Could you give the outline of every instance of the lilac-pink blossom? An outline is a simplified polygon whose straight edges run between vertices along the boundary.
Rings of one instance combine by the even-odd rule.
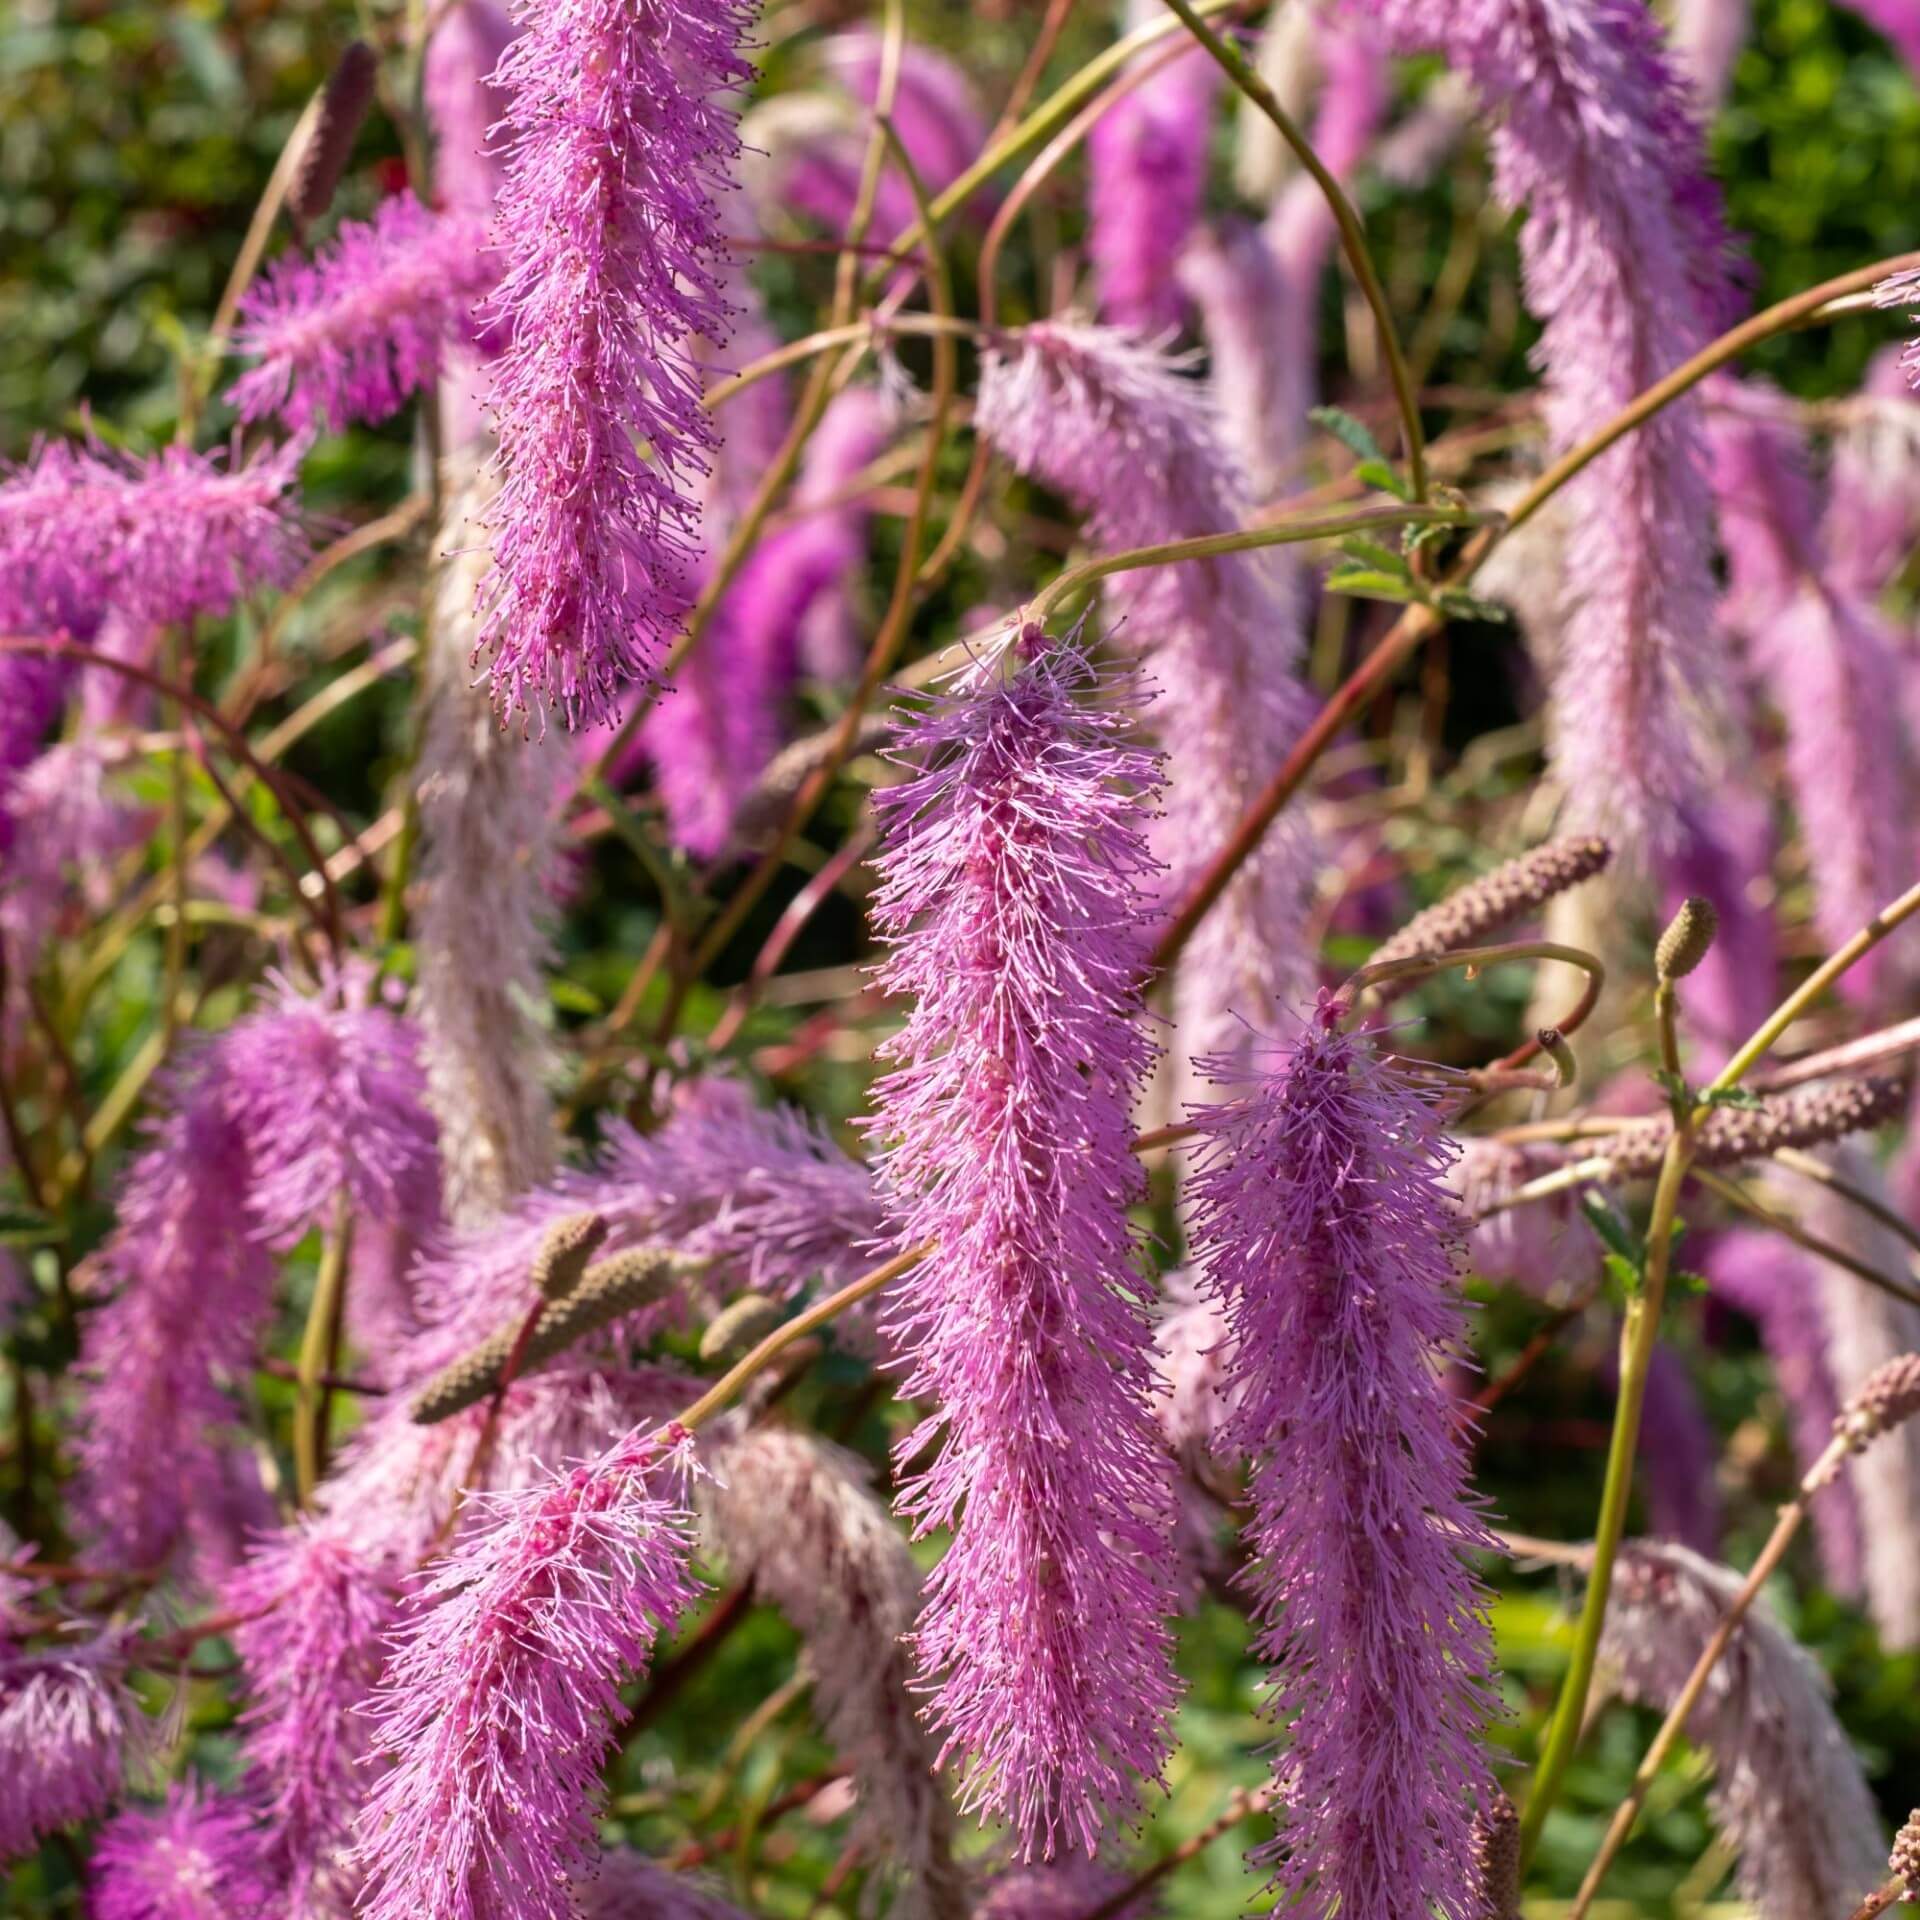
[[[1166,1755],[1175,1687],[1169,1658],[1171,1481],[1152,1418],[1151,1328],[1126,1212],[1142,1185],[1129,1145],[1131,1108],[1153,1054],[1138,1000],[1145,884],[1153,871],[1143,836],[1158,771],[1127,738],[1129,700],[1103,692],[1084,654],[1029,627],[904,724],[897,751],[914,772],[881,796],[886,831],[872,918],[885,945],[884,988],[912,1002],[903,1030],[882,1044],[873,1122],[901,1240],[937,1245],[890,1299],[887,1328],[910,1363],[902,1392],[933,1401],[933,1412],[900,1446],[901,1508],[920,1533],[951,1525],[954,1539],[931,1577],[916,1639],[921,1666],[937,1685],[929,1712],[956,1766],[962,1807],[1005,1815],[1023,1857],[1095,1847],[1104,1817],[1130,1818]]]
[[[1342,1003],[1324,998],[1310,1027],[1256,1062],[1250,1082],[1224,1104],[1195,1110],[1203,1145],[1191,1188],[1194,1244],[1233,1341],[1228,1441],[1252,1460],[1249,1582],[1259,1653],[1270,1669],[1269,1713],[1289,1730],[1274,1765],[1282,1812],[1280,1835],[1251,1857],[1270,1868],[1287,1910],[1309,1920],[1392,1920],[1429,1911],[1457,1920],[1477,1914],[1470,1847],[1473,1802],[1489,1805],[1493,1783],[1479,1735],[1494,1708],[1485,1592],[1463,1555],[1492,1543],[1471,1493],[1456,1412],[1436,1363],[1459,1350],[1464,1331],[1455,1264],[1458,1230],[1443,1178],[1451,1155],[1427,1100],[1365,1040],[1341,1032]],[[1219,1063],[1230,1087],[1251,1077],[1237,1060]]]
[[[326,248],[312,257],[281,260],[251,289],[240,311],[235,348],[259,362],[228,390],[227,399],[247,422],[277,415],[296,431],[318,423],[336,431],[350,422],[384,420],[437,378],[447,346],[468,334],[470,311],[495,282],[498,262],[489,245],[484,215],[432,211],[407,194],[386,199],[369,222],[343,222]]]
[[[489,218],[504,174],[504,154],[490,132],[506,116],[511,96],[492,76],[517,30],[507,10],[493,0],[454,0],[437,17],[422,63],[421,93],[434,139],[434,184],[437,203],[459,214]]]
[[[273,1890],[259,1862],[260,1835],[252,1811],[245,1803],[221,1797],[194,1782],[170,1787],[160,1807],[127,1807],[102,1829],[93,1854],[88,1911],[92,1920],[268,1920],[275,1912]]]
[[[569,1920],[575,1911],[566,1882],[595,1859],[600,1772],[622,1714],[619,1687],[644,1672],[655,1634],[669,1630],[698,1591],[687,1569],[689,1521],[674,1484],[690,1467],[683,1440],[666,1455],[638,1430],[600,1455],[513,1495],[479,1496],[485,1517],[426,1578],[406,1615],[376,1704],[374,1746],[385,1764],[361,1814],[357,1859],[367,1878],[356,1910],[367,1920]]]
[[[751,77],[739,50],[746,12],[732,0],[700,0],[671,10],[659,0],[526,0],[517,15],[526,29],[503,56],[497,78],[512,94],[503,135],[511,146],[499,206],[499,235],[507,266],[489,312],[514,331],[494,369],[490,403],[499,436],[500,491],[489,513],[495,566],[482,595],[494,701],[504,711],[558,709],[571,727],[615,718],[623,688],[654,675],[664,632],[673,625],[697,530],[693,487],[713,443],[689,341],[726,335],[719,206],[738,141],[725,93]]]
[[[125,1684],[126,1655],[123,1640],[109,1633],[83,1643],[37,1652],[0,1645],[0,1775],[7,1783],[0,1801],[0,1866],[34,1850],[41,1838],[63,1826],[96,1817],[122,1792],[129,1754],[138,1748],[143,1715]]]

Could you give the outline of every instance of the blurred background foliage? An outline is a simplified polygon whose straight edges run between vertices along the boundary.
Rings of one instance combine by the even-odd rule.
[[[150,446],[173,431],[182,350],[203,334],[255,203],[298,112],[349,37],[395,23],[390,12],[337,0],[13,0],[0,45],[0,457],[20,459],[38,436],[83,428]],[[1760,0],[1711,144],[1758,305],[1920,241],[1920,97],[1906,68],[1858,17],[1820,0]],[[782,1917],[853,1911],[834,1878],[840,1830],[782,1811],[833,1763],[788,1683],[797,1643],[775,1615],[757,1611],[633,1745],[609,1814],[614,1831],[660,1854],[703,1860],[747,1903]],[[1470,144],[1433,185],[1401,192],[1363,176],[1359,197],[1399,310],[1414,321],[1467,221],[1478,256],[1457,305],[1427,317],[1430,384],[1499,396],[1527,386],[1529,342],[1509,224],[1485,212],[1485,158]],[[1591,1526],[1610,1411],[1599,1326],[1542,1364],[1492,1421],[1481,1445],[1482,1483],[1496,1511],[1518,1530],[1576,1540]],[[1166,1801],[1143,1838],[1148,1855],[1172,1851],[1264,1772],[1245,1622],[1216,1599],[1184,1626],[1181,1664],[1191,1684]],[[1728,1560],[1749,1562],[1793,1476],[1770,1374],[1744,1323],[1683,1302],[1675,1332],[1723,1437]],[[1841,1716],[1868,1759],[1891,1828],[1920,1797],[1920,1657],[1886,1658],[1864,1620],[1802,1578],[1779,1587],[1781,1609],[1835,1682]],[[1690,1757],[1666,1777],[1598,1912],[1605,1915],[1732,1912],[1702,1806],[1699,1764]],[[609,1005],[657,923],[654,900],[615,842],[599,849],[565,927],[554,1018],[560,1025]],[[407,686],[399,675],[312,733],[289,763],[356,816],[369,815],[407,751]],[[1522,1753],[1534,1747],[1560,1671],[1568,1623],[1554,1575],[1504,1569],[1495,1617],[1512,1718],[1500,1737]],[[1541,1914],[1571,1892],[1653,1726],[1616,1707],[1588,1740],[1540,1858]],[[317,512],[356,522],[392,507],[408,488],[412,428],[405,421],[324,441],[307,463],[307,497]],[[962,56],[990,103],[1005,95],[1038,18],[1026,1],[913,0],[911,31]],[[1890,325],[1877,322],[1793,332],[1770,342],[1749,364],[1807,400],[1850,394]],[[374,562],[344,572],[292,636],[301,667],[331,672],[327,620],[406,634],[415,618],[410,584],[388,591]],[[1407,854],[1424,896],[1471,868],[1475,812],[1510,800],[1516,777],[1489,770],[1425,820]],[[1018,318],[1079,238],[1081,177],[1070,172],[1008,257],[1006,313]],[[154,974],[136,946],[108,984],[83,1066],[97,1099],[150,1009]],[[1249,1886],[1233,1838],[1216,1843],[1163,1884],[1166,1912],[1206,1920],[1240,1909]],[[891,1433],[855,1369],[825,1368],[798,1390],[794,1410],[831,1432],[864,1405],[848,1437],[880,1461]],[[376,112],[363,131],[339,211],[359,212],[406,177],[393,122]],[[812,31],[856,17],[851,7],[800,3],[770,22],[769,86],[804,80]],[[774,258],[759,275],[783,332],[805,331],[831,274],[824,262]],[[781,1091],[840,1121],[863,1102],[865,1060],[825,1053]],[[1452,636],[1458,696],[1448,716],[1449,744],[1512,717],[1511,696],[1477,688],[1472,628]],[[1470,1044],[1517,1021],[1519,1001],[1447,982],[1427,999]],[[1540,1322],[1538,1305],[1482,1288],[1481,1345],[1494,1372],[1514,1357]],[[0,1893],[5,1911],[70,1911],[72,1865],[51,1849]],[[847,966],[858,954],[858,913],[839,902],[811,928],[793,964]],[[1337,399],[1351,386],[1344,288],[1330,275],[1324,287],[1325,390]],[[1063,75],[1111,37],[1109,11],[1082,0],[1053,65]],[[231,1727],[224,1692],[200,1688],[191,1732],[216,1769]],[[952,623],[985,584],[962,571],[928,627]],[[800,1016],[774,1003],[754,1013],[749,1039],[776,1041]],[[698,990],[684,1018],[690,1036],[710,1026],[718,1001]],[[831,807],[813,831],[823,846],[845,833],[848,815]],[[875,580],[884,581],[892,528],[876,534]],[[1212,192],[1228,205],[1230,168],[1218,166]]]

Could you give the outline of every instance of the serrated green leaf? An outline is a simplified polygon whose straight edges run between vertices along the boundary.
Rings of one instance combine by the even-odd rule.
[[[1353,415],[1336,406],[1321,406],[1310,409],[1309,418],[1336,438],[1360,459],[1386,465],[1385,455],[1369,429]]]
[[[1616,1253],[1609,1252],[1603,1255],[1603,1268],[1619,1299],[1631,1299],[1637,1297],[1643,1286],[1642,1270],[1631,1261]]]
[[[1358,567],[1336,566],[1329,574],[1325,583],[1328,590],[1354,596],[1405,604],[1416,596],[1411,581],[1375,570]]]
[[[1363,536],[1350,536],[1340,542],[1341,550],[1367,567],[1391,574],[1401,579],[1411,579],[1411,572],[1402,556],[1382,545]]]
[[[1409,501],[1413,498],[1411,486],[1395,469],[1381,459],[1366,458],[1359,462],[1355,470],[1356,476],[1369,485],[1388,492],[1403,501]]]
[[[563,978],[557,978],[551,982],[549,992],[552,1003],[561,1010],[595,1018],[603,1016],[606,1010],[605,1003],[588,989],[576,982]]]

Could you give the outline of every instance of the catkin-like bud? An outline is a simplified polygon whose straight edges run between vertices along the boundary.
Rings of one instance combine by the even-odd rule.
[[[1513,1920],[1519,1911],[1518,1896],[1520,1868],[1519,1818],[1507,1792],[1496,1789],[1487,1808],[1474,1816],[1472,1844],[1479,1885],[1478,1920]]]
[[[519,1329],[502,1329],[438,1372],[414,1398],[409,1412],[415,1425],[433,1425],[487,1397],[496,1388]]]
[[[710,1322],[701,1336],[698,1351],[702,1361],[715,1362],[737,1360],[765,1337],[783,1317],[784,1310],[780,1303],[764,1295],[749,1292],[732,1299]]]
[[[1910,1896],[1920,1896],[1920,1808],[1915,1808],[1897,1834],[1889,1858],[1889,1866],[1892,1874],[1903,1882]]]
[[[586,1212],[556,1221],[547,1231],[534,1258],[530,1274],[540,1293],[549,1301],[561,1299],[572,1293],[588,1270],[588,1264],[608,1235],[608,1222],[598,1213]]]
[[[1601,837],[1583,837],[1548,842],[1469,883],[1417,915],[1376,950],[1369,964],[1375,967],[1418,958],[1437,959],[1448,952],[1474,944],[1557,895],[1605,870],[1613,858],[1613,846]],[[1407,990],[1413,981],[1382,982],[1376,991],[1387,1000]]]
[[[359,131],[374,98],[378,61],[372,47],[357,38],[344,49],[323,87],[318,114],[287,196],[287,209],[299,222],[312,222],[327,210],[343,175]]]
[[[1835,1422],[1835,1433],[1847,1438],[1855,1452],[1864,1451],[1872,1441],[1920,1412],[1920,1352],[1897,1356],[1874,1370],[1849,1400]]]
[[[1693,972],[1705,958],[1718,930],[1718,915],[1711,901],[1701,896],[1689,896],[1683,901],[1657,943],[1655,955],[1656,978],[1663,983],[1675,981]]]
[[[1716,1107],[1711,1110],[1696,1132],[1694,1163],[1709,1168],[1726,1168],[1764,1159],[1784,1147],[1803,1148],[1836,1140],[1894,1119],[1904,1108],[1905,1090],[1901,1082],[1888,1077],[1867,1077],[1765,1099],[1754,1108]],[[1608,1138],[1603,1148],[1617,1175],[1630,1178],[1654,1176],[1660,1165],[1673,1127],[1669,1118],[1639,1121]]]

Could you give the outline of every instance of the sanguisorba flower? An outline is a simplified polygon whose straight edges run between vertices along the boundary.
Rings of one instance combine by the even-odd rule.
[[[259,362],[228,390],[227,398],[245,421],[276,415],[297,430],[318,423],[336,431],[350,422],[384,420],[438,376],[447,347],[469,333],[472,309],[497,278],[498,258],[488,244],[485,216],[461,211],[434,212],[408,194],[386,199],[370,221],[345,221],[323,252],[280,262],[251,289],[240,311],[235,347]]]
[[[192,1781],[170,1788],[163,1804],[155,1808],[129,1807],[103,1827],[93,1854],[88,1911],[93,1920],[267,1920],[274,1895],[259,1858],[260,1837],[253,1810],[241,1802],[223,1799]]]
[[[1471,1841],[1472,1804],[1490,1805],[1493,1782],[1478,1736],[1493,1707],[1484,1591],[1462,1554],[1491,1542],[1469,1491],[1458,1420],[1437,1362],[1458,1348],[1463,1334],[1455,1262],[1458,1226],[1443,1178],[1451,1155],[1427,1101],[1363,1039],[1340,1031],[1342,1003],[1325,997],[1306,1031],[1262,1060],[1234,1099],[1196,1111],[1203,1144],[1191,1187],[1194,1244],[1231,1336],[1229,1447],[1252,1460],[1251,1584],[1259,1652],[1271,1671],[1270,1712],[1289,1729],[1274,1766],[1283,1819],[1278,1837],[1252,1857],[1271,1867],[1288,1912],[1310,1920],[1398,1920],[1415,1911],[1464,1920],[1475,1912]]]
[[[1495,125],[1490,142],[1499,197],[1528,210],[1519,240],[1527,301],[1544,326],[1539,348],[1547,427],[1556,454],[1582,441],[1627,402],[1703,345],[1730,308],[1727,240],[1690,103],[1645,0],[1465,0],[1443,7],[1416,0],[1347,0],[1349,11],[1382,21],[1402,50],[1438,50],[1469,79]],[[1554,693],[1554,759],[1582,825],[1613,828],[1630,850],[1667,837],[1676,804],[1696,790],[1704,729],[1696,723],[1726,677],[1714,640],[1711,505],[1703,474],[1699,406],[1682,398],[1602,455],[1568,487],[1573,523],[1563,598],[1569,617]]]
[[[502,134],[511,151],[498,205],[505,272],[490,309],[513,333],[495,369],[489,403],[497,424],[502,487],[490,513],[495,569],[484,592],[493,691],[500,710],[558,707],[570,726],[614,717],[622,688],[654,672],[661,631],[672,626],[698,517],[691,486],[712,443],[689,341],[726,336],[719,205],[738,140],[724,93],[751,77],[739,50],[747,10],[733,0],[526,0],[517,13],[525,29],[503,57],[497,78],[513,93]]]
[[[576,1910],[567,1883],[598,1855],[595,1805],[601,1770],[622,1711],[619,1688],[644,1670],[655,1633],[668,1630],[697,1592],[687,1568],[689,1519],[671,1482],[691,1468],[684,1433],[663,1449],[638,1429],[599,1455],[512,1495],[480,1496],[488,1522],[470,1530],[424,1582],[405,1621],[376,1701],[375,1750],[386,1763],[360,1817],[358,1860],[367,1877],[356,1910],[366,1920],[570,1920]]]
[[[901,1238],[938,1244],[889,1304],[890,1329],[910,1364],[904,1390],[936,1408],[901,1446],[902,1508],[920,1530],[954,1527],[916,1632],[920,1665],[938,1681],[930,1712],[957,1766],[962,1805],[1005,1815],[1025,1856],[1095,1845],[1103,1813],[1129,1814],[1165,1756],[1175,1686],[1170,1665],[1170,1471],[1153,1426],[1152,1332],[1126,1214],[1142,1183],[1129,1143],[1131,1106],[1152,1056],[1138,997],[1144,884],[1152,867],[1143,836],[1158,775],[1152,758],[1127,742],[1127,700],[1091,704],[1098,678],[1082,652],[1027,625],[904,726],[899,750],[916,772],[881,797],[886,832],[873,920],[887,947],[883,986],[914,1003],[902,1030],[884,1044],[874,1128]]]
[[[141,1745],[142,1714],[126,1685],[126,1650],[122,1638],[106,1634],[83,1643],[37,1653],[0,1644],[0,1771],[8,1785],[0,1801],[0,1865],[32,1851],[46,1833],[101,1814],[123,1790],[128,1758]]]

